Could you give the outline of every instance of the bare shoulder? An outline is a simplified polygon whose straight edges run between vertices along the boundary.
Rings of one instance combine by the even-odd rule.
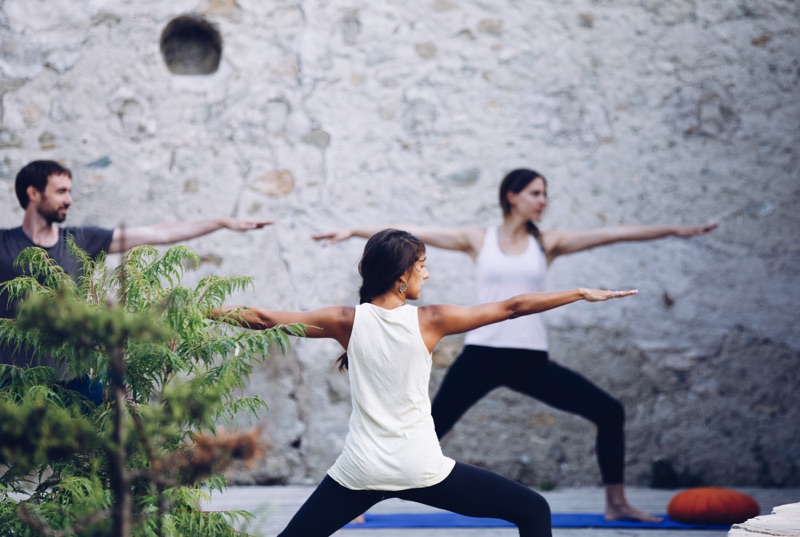
[[[346,348],[353,325],[355,313],[355,308],[348,306],[331,306],[311,311],[300,322],[315,328],[308,330],[306,336],[314,338],[332,338],[337,340]]]
[[[453,309],[459,307],[450,305],[439,304],[422,306],[418,308],[418,317],[420,330],[422,338],[431,353],[441,338],[454,332],[450,327]]]
[[[419,306],[418,311],[419,320],[421,326],[435,326],[445,324],[453,316],[464,310],[465,307],[448,304],[435,304],[431,305]]]
[[[330,316],[333,321],[344,326],[352,326],[355,314],[355,307],[349,306],[332,306],[327,308]]]
[[[464,235],[465,239],[469,245],[469,254],[475,259],[481,250],[485,239],[486,231],[486,227],[468,227],[464,229]]]
[[[465,236],[472,242],[478,242],[482,243],[484,239],[486,232],[486,227],[465,227],[464,232]]]

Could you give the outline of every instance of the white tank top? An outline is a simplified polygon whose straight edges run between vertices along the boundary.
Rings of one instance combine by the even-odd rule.
[[[527,248],[523,253],[515,255],[506,254],[500,248],[498,240],[499,227],[494,226],[487,228],[481,250],[476,259],[475,269],[477,294],[480,303],[499,301],[521,294],[544,291],[547,262],[544,252],[534,237],[530,236]],[[488,325],[468,332],[465,337],[465,344],[501,348],[513,348],[548,351],[548,346],[544,322],[541,314],[535,314]]]
[[[392,491],[431,486],[443,481],[453,469],[455,461],[443,455],[435,432],[428,389],[432,360],[421,336],[417,307],[408,304],[389,311],[368,303],[357,306],[351,335],[347,351],[352,403],[353,408],[343,451],[328,472],[329,476],[344,487],[357,490],[367,489]]]

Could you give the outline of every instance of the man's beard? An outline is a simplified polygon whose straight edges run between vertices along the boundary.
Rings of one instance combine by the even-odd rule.
[[[65,221],[66,217],[66,210],[63,216],[59,213],[59,210],[46,210],[40,207],[37,212],[50,224],[57,223],[61,223]]]

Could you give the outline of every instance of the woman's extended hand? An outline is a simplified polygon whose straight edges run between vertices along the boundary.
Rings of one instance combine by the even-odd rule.
[[[353,236],[352,230],[346,229],[339,229],[331,231],[312,235],[312,239],[318,241],[323,241],[324,245],[334,244],[348,239]]]
[[[718,227],[718,223],[714,223],[703,226],[688,226],[676,228],[674,235],[678,237],[688,238],[696,236],[705,234],[712,231]]]
[[[236,231],[247,231],[257,229],[261,229],[266,226],[274,224],[273,220],[250,219],[230,218],[223,218],[219,219],[220,227],[221,227]]]
[[[594,289],[582,288],[580,290],[584,299],[589,302],[596,302],[610,300],[608,299],[620,298],[633,295],[638,294],[638,290],[615,291]]]

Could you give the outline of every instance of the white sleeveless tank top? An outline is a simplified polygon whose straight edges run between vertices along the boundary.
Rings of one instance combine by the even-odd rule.
[[[500,248],[498,240],[499,227],[493,226],[486,229],[484,241],[475,263],[476,285],[479,303],[499,301],[521,294],[544,291],[547,262],[544,252],[534,237],[530,236],[527,248],[523,253],[515,255],[506,254]],[[547,351],[548,347],[544,322],[541,314],[534,314],[481,327],[467,333],[465,337],[465,344],[501,348],[514,348]]]
[[[347,351],[352,403],[353,408],[343,451],[328,472],[329,476],[344,487],[357,490],[367,489],[392,491],[431,486],[443,481],[453,469],[455,461],[443,455],[437,438],[431,413],[431,404],[428,391],[432,360],[421,336],[417,307],[408,305],[389,310],[368,303],[357,306],[351,335]]]

